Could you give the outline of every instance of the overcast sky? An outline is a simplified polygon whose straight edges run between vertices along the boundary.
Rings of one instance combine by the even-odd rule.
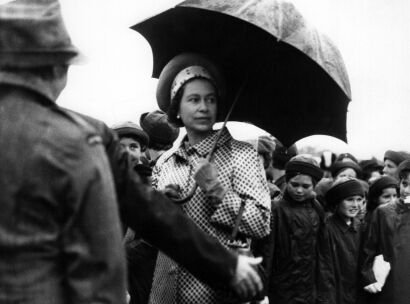
[[[410,143],[407,132],[410,128],[410,109],[409,105],[410,89],[409,73],[410,69],[410,0],[296,0],[292,1],[310,23],[329,36],[339,48],[344,59],[351,83],[353,100],[349,107],[347,127],[349,145],[322,136],[303,140],[298,145],[312,144],[342,152],[349,151],[361,158],[373,156],[381,157],[386,149],[410,150]],[[74,42],[88,58],[87,64],[72,67],[69,76],[69,84],[58,101],[60,105],[91,115],[104,121],[109,125],[119,121],[130,120],[136,121],[141,113],[157,108],[155,97],[156,80],[150,78],[152,67],[152,56],[150,47],[143,37],[128,28],[130,26],[177,4],[180,1],[164,0],[118,0],[114,1],[88,0],[62,0],[63,12],[66,23]],[[237,126],[234,132],[244,137],[256,136],[255,129],[236,132]]]

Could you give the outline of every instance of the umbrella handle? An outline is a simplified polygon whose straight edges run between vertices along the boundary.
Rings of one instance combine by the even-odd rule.
[[[240,208],[237,215],[235,219],[235,222],[234,227],[231,234],[231,241],[234,241],[236,238],[239,230],[239,226],[242,219],[243,214],[245,209],[245,203],[246,202],[242,201],[240,207]]]
[[[241,94],[245,85],[246,80],[237,93],[233,102],[226,116],[221,129],[218,132],[217,138],[216,139],[211,149],[206,158],[207,161],[211,162],[211,160],[217,146],[217,144],[222,134],[222,132],[226,126],[226,125]],[[175,203],[179,205],[181,205],[185,203],[193,197],[198,186],[197,183],[194,183],[193,187],[188,193],[185,197],[177,199],[171,198],[171,200]]]

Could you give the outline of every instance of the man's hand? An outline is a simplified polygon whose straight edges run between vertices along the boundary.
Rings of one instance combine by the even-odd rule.
[[[180,193],[179,195],[180,190],[180,186],[176,184],[169,184],[165,186],[165,187],[162,191],[168,198],[173,199],[179,199],[180,197]]]
[[[254,297],[263,290],[263,284],[261,279],[255,267],[262,262],[262,257],[256,258],[250,257],[243,255],[239,255],[235,275],[231,283],[232,287],[239,297],[244,298],[250,298]]]

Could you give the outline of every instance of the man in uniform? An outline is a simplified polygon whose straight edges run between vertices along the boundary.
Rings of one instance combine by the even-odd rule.
[[[82,119],[59,108],[54,102],[66,83],[67,67],[77,54],[69,39],[62,22],[58,2],[45,0],[27,1],[16,0],[0,6],[0,190],[1,194],[0,231],[0,303],[28,303],[32,304],[63,303],[125,303],[125,268],[116,195],[109,164],[100,135]]]

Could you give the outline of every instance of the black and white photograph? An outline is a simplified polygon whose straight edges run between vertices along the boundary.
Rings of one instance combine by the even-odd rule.
[[[410,142],[407,135],[410,125],[410,1],[401,0],[0,0],[0,304],[377,304],[410,304]]]

